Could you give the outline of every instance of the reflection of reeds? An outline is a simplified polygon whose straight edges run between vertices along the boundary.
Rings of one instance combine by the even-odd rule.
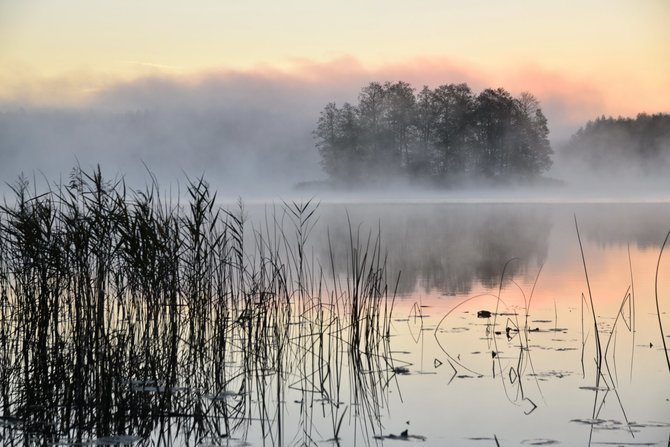
[[[665,338],[659,303],[658,284],[658,278],[660,269],[660,265],[661,259],[669,238],[670,238],[670,230],[666,236],[661,247],[658,258],[655,276],[655,300],[658,320],[662,343],[667,365],[670,372],[670,356],[669,356]]]
[[[574,216],[575,225],[580,251],[586,282],[589,301],[588,302],[593,320],[593,325],[596,350],[596,357],[595,359],[597,372],[595,381],[596,397],[596,402],[597,399],[601,376],[602,366],[602,352],[600,336],[594,303],[589,278],[587,266],[582,243],[576,216]],[[594,405],[594,419],[596,410]]]
[[[578,240],[589,300],[587,304],[593,320],[593,328],[595,344],[595,385],[591,388],[594,392],[594,399],[588,445],[591,445],[594,425],[597,421],[604,406],[608,393],[613,392],[630,433],[634,437],[633,432],[617,388],[616,369],[616,352],[608,356],[610,346],[617,329],[617,325],[621,316],[629,331],[634,333],[635,324],[634,319],[635,314],[634,291],[632,285],[632,263],[630,259],[630,251],[628,257],[631,281],[625,293],[603,350],[591,286],[589,278],[587,265],[576,216],[574,218],[576,232]],[[581,300],[582,306],[582,348],[581,359],[583,375],[585,375],[584,354],[586,346],[586,338],[584,334],[584,305],[586,298],[582,292]],[[630,307],[630,324],[625,322],[623,312],[626,305]],[[609,361],[611,357],[614,367],[614,375]],[[602,398],[598,399],[602,390]],[[601,387],[601,381],[605,385]],[[631,356],[631,364],[633,360]]]
[[[352,234],[350,287],[331,286],[306,250],[307,239],[314,224],[316,204],[287,204],[267,217],[265,226],[250,228],[242,204],[235,210],[222,209],[202,178],[190,182],[187,189],[188,204],[164,200],[155,181],[143,191],[129,192],[122,181],[106,182],[99,169],[89,173],[75,168],[68,184],[42,195],[30,195],[23,179],[14,187],[15,203],[0,207],[0,437],[4,444],[82,442],[121,434],[165,444],[175,441],[223,443],[230,437],[256,436],[276,446],[297,435],[307,444],[324,435],[323,418],[334,440],[341,437],[347,408],[343,401],[349,390],[358,420],[375,426],[388,377],[388,329],[392,310],[378,238],[363,244]],[[286,427],[287,394],[297,391],[302,397],[300,427]],[[323,411],[316,415],[317,402]]]
[[[506,397],[513,405],[521,407],[526,415],[532,413],[537,407],[524,388],[523,379],[529,368],[535,379],[535,383],[541,396],[542,394],[532,361],[529,340],[529,334],[532,330],[528,324],[530,308],[542,268],[539,268],[528,297],[522,287],[513,280],[509,280],[519,291],[523,297],[524,303],[524,324],[520,323],[517,312],[501,312],[501,308],[509,309],[503,299],[503,290],[509,265],[517,259],[513,258],[503,264],[498,285],[498,294],[485,294],[473,296],[460,302],[448,311],[438,323],[433,334],[438,346],[447,357],[447,361],[454,372],[449,383],[458,375],[459,370],[464,370],[481,377],[484,375],[467,367],[451,354],[439,337],[448,316],[461,306],[475,299],[484,297],[495,299],[495,312],[483,311],[478,312],[478,318],[485,318],[490,319],[486,326],[486,336],[492,359],[492,377],[498,377],[501,382]],[[510,365],[504,365],[501,359],[497,336],[505,335],[508,345],[516,338],[518,345],[518,355],[515,359],[517,363]],[[498,329],[499,322],[498,316],[507,315],[504,331]]]
[[[542,268],[539,268],[528,299],[522,288],[513,279],[512,282],[518,289],[524,300],[524,312],[525,318],[523,328],[519,322],[517,312],[513,312],[514,321],[507,317],[505,332],[507,341],[511,342],[516,336],[518,340],[518,355],[516,365],[505,368],[502,363],[501,356],[497,355],[499,351],[498,342],[496,336],[496,324],[502,298],[503,287],[508,266],[518,258],[512,258],[505,263],[502,270],[496,298],[496,309],[490,334],[496,355],[493,358],[493,371],[495,376],[495,364],[497,363],[502,385],[508,399],[512,403],[519,406],[524,405],[524,414],[529,415],[538,407],[525,391],[522,378],[529,366],[540,394],[542,394],[532,361],[529,340],[529,332],[528,319],[533,296]],[[510,393],[509,387],[514,393]]]

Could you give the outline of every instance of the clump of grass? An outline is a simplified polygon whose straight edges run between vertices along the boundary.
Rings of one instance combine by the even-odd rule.
[[[317,203],[287,203],[266,213],[265,225],[251,226],[242,203],[230,210],[221,206],[203,178],[188,181],[185,202],[163,198],[155,178],[144,190],[129,190],[122,179],[105,180],[99,167],[90,173],[75,167],[67,185],[56,185],[43,194],[30,194],[27,180],[21,178],[13,187],[14,201],[0,206],[0,402],[1,425],[0,439],[9,443],[34,442],[47,444],[88,441],[122,435],[140,439],[156,438],[160,443],[213,441],[256,433],[269,443],[282,445],[289,431],[312,443],[326,419],[334,439],[340,439],[348,406],[372,426],[378,425],[377,406],[383,399],[387,376],[388,335],[392,306],[379,239],[369,236],[364,244],[352,230],[348,287],[341,287],[335,277],[328,280],[321,266],[309,253],[309,235],[316,224]],[[286,427],[284,414],[287,393],[302,393],[301,427]],[[323,417],[313,413],[319,401]]]

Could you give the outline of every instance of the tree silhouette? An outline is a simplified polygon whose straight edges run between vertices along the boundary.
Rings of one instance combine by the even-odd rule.
[[[467,84],[446,84],[432,90],[425,86],[418,94],[406,81],[393,83],[373,82],[362,88],[356,105],[346,104],[340,109],[333,103],[329,103],[321,113],[314,133],[324,169],[334,180],[349,184],[381,181],[385,176],[393,175],[440,184],[452,184],[470,178],[484,178],[504,181],[515,178],[531,178],[539,175],[550,167],[552,150],[549,144],[547,122],[535,97],[528,93],[522,93],[518,99],[503,89],[486,89],[476,96]]]
[[[636,118],[607,118],[603,116],[595,120],[589,122],[572,136],[568,144],[563,148],[562,155],[570,159],[585,162],[590,169],[611,171],[613,169],[621,169],[627,171],[632,169],[651,174],[660,174],[665,172],[670,165],[670,114],[638,114]]]

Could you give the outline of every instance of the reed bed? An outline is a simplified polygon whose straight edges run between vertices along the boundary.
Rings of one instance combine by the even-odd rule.
[[[349,422],[348,434],[365,443],[381,432],[380,415],[392,373],[388,344],[394,292],[388,287],[379,237],[351,228],[347,278],[337,276],[334,256],[325,267],[309,255],[308,238],[317,221],[316,203],[287,203],[267,211],[263,225],[249,225],[243,204],[228,210],[217,204],[216,197],[202,178],[188,182],[186,202],[163,198],[155,179],[142,191],[129,190],[122,180],[105,180],[99,168],[89,173],[76,167],[68,182],[38,195],[22,178],[13,187],[14,197],[0,208],[0,438],[4,445],[113,443],[216,445],[254,437],[269,445],[309,445],[328,439],[338,444],[345,420]]]

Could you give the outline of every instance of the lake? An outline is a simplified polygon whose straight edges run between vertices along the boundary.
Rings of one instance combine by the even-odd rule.
[[[33,218],[54,232],[42,232],[32,252],[10,229],[21,228],[18,217],[3,214],[1,354],[0,363],[0,434],[4,445],[391,445],[408,442],[429,446],[596,445],[667,445],[670,438],[670,372],[664,344],[670,342],[670,253],[658,258],[670,224],[670,203],[416,203],[390,203],[251,205],[229,213],[238,218],[204,228],[202,241],[183,221],[129,205],[127,222],[104,227],[95,241],[81,242],[71,235],[94,234],[93,225],[77,234],[77,219]],[[104,220],[80,218],[98,227]]]
[[[394,336],[391,341],[394,364],[403,367],[384,418],[385,434],[413,433],[425,436],[427,445],[496,445],[494,434],[501,445],[608,445],[666,445],[670,432],[670,386],[655,304],[656,264],[670,221],[668,204],[439,204],[347,207],[353,221],[374,222],[379,215],[384,240],[388,241],[390,271],[402,270],[393,317]],[[664,258],[660,265],[658,284],[662,321],[667,325],[670,261]],[[578,221],[589,280],[587,285],[574,219]],[[596,324],[603,358],[597,367]],[[491,311],[492,317],[478,318],[478,311]],[[588,286],[593,300],[594,320]]]

